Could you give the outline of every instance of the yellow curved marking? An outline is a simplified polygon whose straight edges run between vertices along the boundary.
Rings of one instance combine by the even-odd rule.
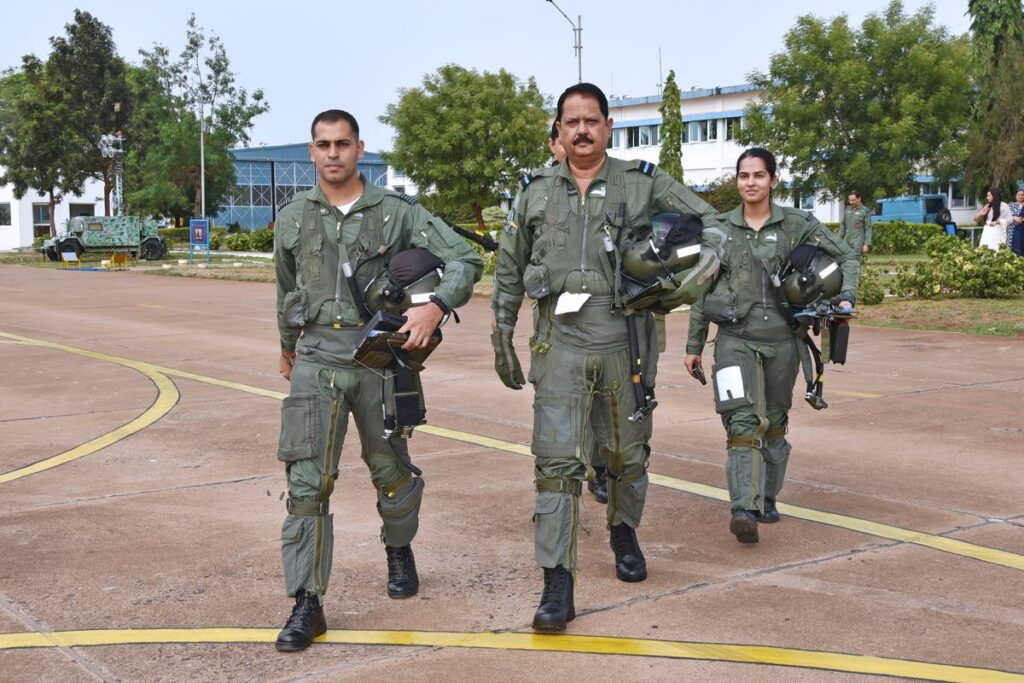
[[[781,503],[777,503],[779,511],[791,517],[820,523],[866,534],[918,545],[987,562],[1024,571],[1024,556],[941,536],[911,530],[852,517]],[[416,429],[435,435],[523,455],[531,455],[529,447],[522,445],[449,429],[425,425]],[[650,482],[657,485],[721,501],[729,501],[728,490],[664,475],[649,473]]]
[[[909,660],[776,647],[577,635],[552,635],[524,633],[331,630],[315,640],[319,643],[464,648],[562,652],[651,657],[782,666],[949,682],[987,681],[1024,683],[1024,675],[991,669],[938,664]],[[132,644],[237,643],[272,643],[276,638],[278,629],[209,628],[193,629],[88,630],[56,632],[0,634],[0,650],[25,648],[70,647]]]
[[[967,542],[856,518],[782,503],[778,503],[779,511],[789,516],[892,540],[909,543],[998,565],[1024,571],[1024,556]],[[271,398],[283,399],[287,394],[249,385],[221,380],[205,376],[57,344],[0,332],[0,337],[4,337],[123,364],[145,372],[144,368],[160,374],[175,376]],[[432,435],[522,455],[532,456],[528,446],[480,435],[424,424],[418,430]],[[649,473],[650,482],[657,485],[717,500],[728,501],[728,492],[723,489],[659,474]]]
[[[156,386],[158,393],[156,399],[145,412],[133,420],[112,431],[95,438],[72,449],[32,464],[0,475],[0,484],[5,483],[47,470],[96,452],[142,430],[154,423],[169,412],[179,400],[179,393],[173,382],[162,374],[153,370],[149,364],[114,357],[58,344],[21,337],[0,332],[0,336],[9,338],[23,344],[66,351],[100,360],[116,362],[134,369],[146,375]]]

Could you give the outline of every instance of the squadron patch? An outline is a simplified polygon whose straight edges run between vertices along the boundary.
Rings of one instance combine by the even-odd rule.
[[[515,210],[511,209],[505,221],[504,226],[504,230],[506,234],[513,235],[518,229],[518,225],[514,219]]]

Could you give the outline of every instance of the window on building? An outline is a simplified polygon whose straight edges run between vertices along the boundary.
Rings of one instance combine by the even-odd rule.
[[[799,203],[799,208],[804,210],[811,211],[815,208],[816,198],[815,193],[811,192],[804,197],[802,197]]]
[[[712,120],[692,121],[687,124],[685,130],[685,142],[702,142],[718,140],[718,121],[713,119]]]
[[[974,198],[969,196],[964,197],[962,185],[960,181],[954,181],[950,183],[950,192],[951,200],[950,204],[952,208],[976,208],[976,204]]]
[[[730,117],[725,119],[724,118],[725,126],[725,140],[736,140],[742,127],[742,117]]]
[[[719,121],[716,119],[712,119],[707,122],[708,126],[708,135],[707,139],[710,141],[718,140],[719,138],[718,132],[719,126]]]
[[[69,205],[69,213],[71,218],[85,216],[90,217],[95,216],[95,204],[75,204],[73,203]]]
[[[404,185],[395,185],[394,188],[393,188],[395,192],[399,193],[404,194],[406,190],[406,186]]]
[[[10,203],[0,203],[0,226],[12,226],[12,215]]]
[[[45,236],[49,235],[50,225],[50,209],[48,204],[32,204],[33,228],[34,236]]]

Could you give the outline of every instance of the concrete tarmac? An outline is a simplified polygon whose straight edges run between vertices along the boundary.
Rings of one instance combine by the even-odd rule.
[[[275,458],[284,381],[278,375],[274,288],[268,284],[0,266],[0,679],[14,681],[342,681],[389,677],[407,680],[731,681],[735,680],[846,681],[899,679],[1024,681],[1024,426],[1024,340],[854,327],[848,364],[826,370],[827,410],[816,412],[803,402],[801,379],[791,414],[792,453],[779,525],[762,525],[759,545],[741,546],[728,531],[723,428],[713,409],[713,393],[682,372],[687,315],[669,316],[669,351],[660,359],[649,497],[639,535],[651,576],[639,585],[616,581],[602,507],[584,492],[576,617],[565,635],[533,635],[530,625],[543,582],[532,555],[532,390],[508,391],[493,374],[486,299],[476,298],[461,310],[462,325],[450,324],[424,375],[429,422],[412,437],[411,450],[427,484],[416,544],[421,593],[409,601],[389,601],[375,498],[351,428],[332,505],[335,521],[334,569],[325,603],[329,633],[303,654],[278,654],[271,644],[292,607],[284,592],[279,543],[286,488],[282,465]],[[515,345],[526,369],[530,311],[524,307]]]

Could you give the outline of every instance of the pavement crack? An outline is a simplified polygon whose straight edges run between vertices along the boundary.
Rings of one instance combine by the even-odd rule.
[[[279,474],[268,475],[259,475],[235,479],[223,480],[171,487],[87,497],[74,498],[62,500],[54,503],[47,503],[38,505],[21,507],[15,510],[0,511],[0,516],[10,513],[44,509],[55,509],[78,504],[110,501],[148,495],[200,489],[210,487],[265,480],[276,480],[280,478]]]
[[[60,645],[56,640],[52,640],[48,634],[53,631],[53,628],[37,620],[4,594],[0,593],[0,607],[13,618],[31,631],[50,639],[54,649],[88,672],[97,679],[106,683],[115,683],[120,680],[115,674],[75,649]]]
[[[426,653],[439,652],[447,648],[439,646],[427,647],[404,646],[396,648],[387,655],[356,661],[347,662],[334,666],[304,673],[300,675],[276,680],[275,683],[294,683],[316,679],[322,676],[360,670],[368,666],[404,659]],[[394,646],[380,645],[384,647],[392,648]]]

